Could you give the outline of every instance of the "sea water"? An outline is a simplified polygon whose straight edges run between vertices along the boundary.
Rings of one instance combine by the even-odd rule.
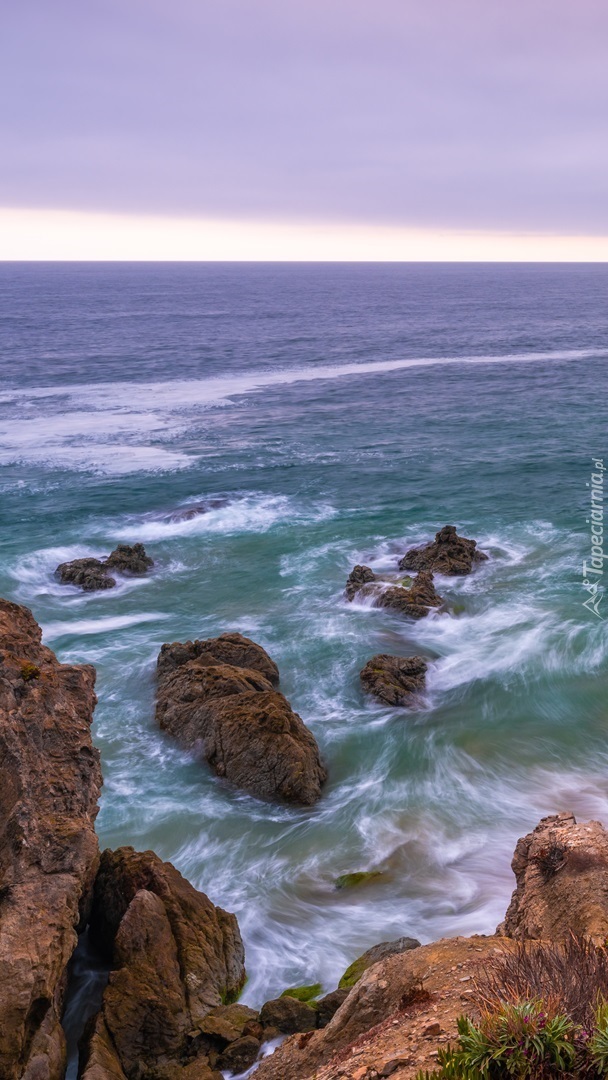
[[[606,266],[420,265],[2,264],[0,270],[2,529],[0,595],[30,606],[61,661],[94,663],[98,676],[93,737],[102,754],[104,781],[98,825],[101,846],[153,848],[221,906],[236,913],[245,942],[248,977],[242,1000],[257,1006],[288,986],[319,981],[328,992],[351,961],[371,944],[408,934],[424,942],[448,935],[491,932],[503,916],[514,882],[509,865],[514,843],[544,815],[564,810],[608,820],[608,599],[597,614],[584,606],[583,561],[590,558],[589,486],[595,458],[607,463],[608,315]],[[224,784],[158,730],[154,717],[154,664],[162,642],[210,636],[237,630],[261,643],[280,666],[282,689],[320,744],[330,777],[322,798],[312,810],[267,804]],[[416,622],[343,598],[345,580],[356,562],[390,574],[407,547],[429,540],[444,523],[477,540],[490,559],[470,576],[435,580],[450,610]],[[98,594],[60,585],[52,576],[57,563],[139,540],[153,558],[154,572]],[[358,671],[376,652],[429,657],[427,697],[416,710],[389,708],[362,695]],[[370,870],[383,874],[355,890],[337,890],[334,881],[344,873]]]

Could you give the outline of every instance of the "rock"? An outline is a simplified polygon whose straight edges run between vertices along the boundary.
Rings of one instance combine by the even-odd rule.
[[[107,559],[87,558],[76,559],[60,564],[54,574],[62,584],[74,584],[86,591],[108,589],[116,586],[116,580],[109,572],[114,571],[121,574],[139,576],[144,574],[154,565],[153,561],[146,553],[143,545],[138,543],[132,546],[118,545]]]
[[[246,1028],[253,1023],[257,1024],[259,1014],[254,1010],[239,1003],[228,1005],[221,1005],[211,1010],[198,1025],[202,1033],[212,1036],[226,1045],[239,1039],[246,1033]]]
[[[348,601],[352,601],[359,590],[365,585],[380,580],[374,572],[369,567],[361,565],[356,565],[349,576],[345,590],[345,596]]]
[[[153,559],[146,554],[143,544],[137,542],[134,546],[124,545],[118,545],[104,562],[104,567],[114,570],[121,574],[136,576],[144,575],[154,564]]]
[[[444,602],[434,588],[432,573],[424,571],[416,576],[409,587],[387,582],[371,571],[368,567],[356,566],[347,581],[346,592],[347,599],[352,601],[357,595],[361,598],[371,598],[373,607],[381,607],[396,611],[411,618],[418,619],[427,616],[431,607],[441,607]]]
[[[90,729],[95,701],[93,667],[59,664],[51,650],[41,645],[41,631],[28,609],[0,599],[0,956],[3,962],[0,983],[0,1075],[3,1080],[59,1080],[65,1069],[65,1044],[61,1018],[68,963],[87,918],[99,856],[94,827],[101,781],[98,752],[93,748]]]
[[[199,1046],[192,1042],[192,1031],[199,1030],[209,1012],[238,995],[245,979],[243,946],[235,917],[212,904],[210,900],[185,880],[171,864],[162,862],[152,851],[139,853],[128,847],[103,853],[95,888],[90,928],[92,941],[111,958],[113,969],[103,996],[101,1009],[88,1036],[84,1051],[83,1080],[98,1080],[97,1063],[108,1058],[117,1076],[136,1080],[153,1073],[155,1080],[173,1080],[171,1069],[187,1065],[193,1080],[207,1064],[208,1043],[202,1036]],[[190,1060],[195,1053],[201,1056],[197,1064]]]
[[[116,586],[116,581],[108,572],[106,564],[95,558],[81,558],[60,564],[55,571],[55,575],[62,584],[71,584],[76,585],[87,591],[108,589]]]
[[[385,875],[384,871],[376,870],[370,871],[362,871],[347,873],[339,876],[335,881],[335,889],[340,890],[355,888],[380,881]]]
[[[351,988],[345,987],[341,989],[339,988],[328,994],[316,1002],[317,1014],[317,1026],[321,1028],[325,1027],[333,1017],[339,1008],[343,1003]]]
[[[163,646],[158,665],[157,719],[161,728],[178,739],[181,744],[205,759],[217,775],[261,798],[310,806],[318,800],[327,775],[314,737],[280,692],[274,689],[266,673],[278,675],[276,668],[263,649],[239,635],[225,635],[210,641]],[[238,667],[213,656],[213,652],[257,663],[257,668]]]
[[[281,997],[292,997],[302,1001],[311,1001],[318,998],[322,988],[320,983],[304,986],[289,988],[282,992]]]
[[[533,939],[560,940],[572,935],[589,937],[597,942],[604,942],[608,936],[608,834],[601,823],[594,821],[578,824],[572,814],[565,813],[543,818],[533,831],[517,842],[512,864],[517,883],[504,922],[496,931],[517,940]]]
[[[454,526],[445,526],[436,533],[435,540],[421,547],[408,550],[399,563],[399,570],[432,571],[448,575],[461,575],[470,573],[477,563],[487,560],[488,556],[477,549],[477,541],[458,536]]]
[[[218,1059],[217,1066],[219,1070],[229,1070],[237,1074],[244,1072],[252,1066],[257,1059],[261,1046],[260,1041],[251,1036],[245,1036],[231,1043],[222,1053]]]
[[[317,1013],[315,1008],[308,1003],[289,997],[281,997],[264,1003],[260,1012],[260,1021],[265,1028],[274,1027],[281,1033],[288,1034],[306,1032],[314,1030],[317,1026]]]
[[[360,672],[361,681],[365,690],[387,704],[398,706],[409,704],[418,692],[423,691],[425,684],[425,677],[428,665],[426,660],[419,656],[403,657],[380,654],[372,658]]]
[[[380,943],[372,947],[359,957],[347,968],[339,982],[338,990],[350,989],[355,985],[367,969],[390,956],[400,954],[421,947],[421,943],[416,939],[408,937],[403,937],[393,941]]]
[[[264,676],[273,688],[279,685],[279,673],[277,665],[260,645],[238,633],[225,633],[216,638],[179,643],[163,644],[158,659],[158,672],[159,678],[195,659],[200,666],[228,665],[254,671]]]

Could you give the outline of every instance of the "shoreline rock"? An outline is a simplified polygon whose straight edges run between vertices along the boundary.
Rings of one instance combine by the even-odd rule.
[[[346,599],[351,602],[356,598],[371,598],[373,607],[387,608],[414,619],[426,617],[433,608],[441,608],[445,600],[435,591],[432,572],[426,571],[419,572],[409,586],[395,584],[377,575],[368,567],[356,565],[351,573],[346,583],[345,592]]]
[[[469,574],[477,563],[488,560],[487,554],[478,550],[476,541],[459,536],[454,526],[445,526],[435,534],[435,540],[421,547],[409,549],[399,562],[399,570],[432,571],[447,575],[462,575]]]
[[[102,781],[98,753],[91,742],[91,723],[96,699],[94,691],[95,671],[90,665],[62,665],[41,642],[41,631],[29,609],[0,599],[0,954],[4,963],[0,985],[0,1074],[4,1080],[60,1080],[65,1071],[65,1037],[60,1023],[69,962],[89,913],[99,856],[94,824]]]
[[[361,682],[364,690],[386,704],[396,706],[404,706],[410,704],[425,687],[428,664],[424,658],[418,656],[408,657],[399,657],[386,654],[378,654],[369,660],[360,673]]]
[[[156,715],[159,726],[208,763],[216,775],[260,798],[310,806],[319,800],[327,776],[315,738],[283,695],[274,688],[278,682],[278,669],[266,652],[259,645],[238,634],[224,634],[220,638],[162,646],[158,661],[158,682]]]
[[[115,587],[117,582],[110,572],[114,571],[125,576],[144,576],[155,563],[146,553],[143,544],[137,543],[132,546],[120,544],[104,560],[91,557],[76,559],[61,564],[56,568],[55,577],[63,584],[71,584],[79,586],[85,591],[103,590]]]

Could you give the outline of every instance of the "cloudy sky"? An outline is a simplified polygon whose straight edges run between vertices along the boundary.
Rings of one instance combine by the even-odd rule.
[[[244,0],[20,0],[4,7],[0,43],[1,117],[0,222],[21,229],[27,221],[84,221],[158,222],[159,229],[196,222],[247,230],[336,230],[344,235],[455,233],[584,237],[592,243],[608,238],[608,5],[602,0]]]

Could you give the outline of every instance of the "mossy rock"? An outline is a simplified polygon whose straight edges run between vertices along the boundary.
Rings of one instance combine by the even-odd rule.
[[[26,682],[32,681],[40,678],[41,673],[39,667],[29,662],[26,662],[21,664],[21,678]]]
[[[309,985],[285,989],[280,996],[283,997],[290,997],[300,1001],[311,1002],[318,998],[322,990],[322,985],[319,983]]]
[[[457,616],[462,614],[466,612],[466,606],[461,603],[457,603],[452,605],[450,610],[452,614]]]
[[[335,881],[335,889],[340,890],[354,888],[380,880],[385,876],[383,872],[378,870],[372,871],[363,871],[344,874],[338,877]]]
[[[410,588],[413,583],[413,579],[409,576],[406,576],[397,583],[406,588]]]
[[[368,968],[391,955],[396,955],[420,947],[421,943],[416,939],[404,937],[391,942],[383,942],[372,947],[353,962],[345,971],[338,985],[338,989],[350,989],[356,984]]]

